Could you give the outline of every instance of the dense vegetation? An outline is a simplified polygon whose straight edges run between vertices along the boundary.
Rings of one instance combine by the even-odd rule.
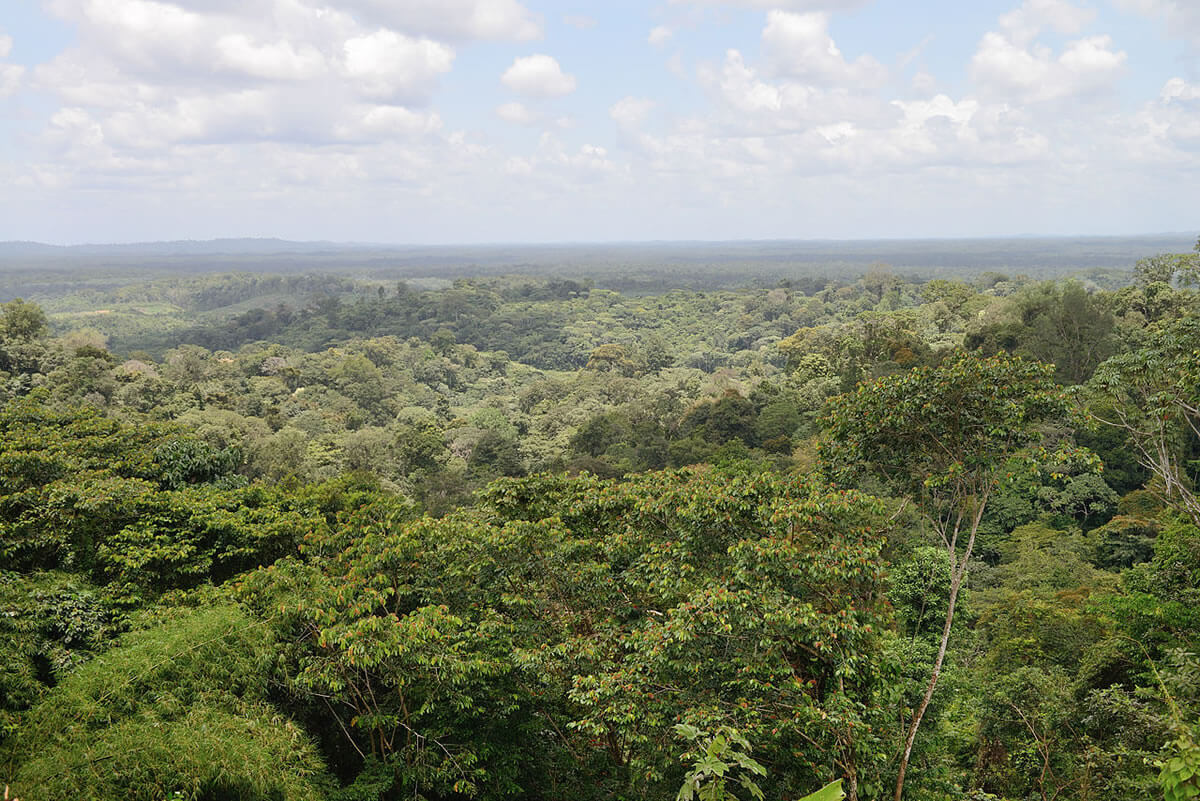
[[[1187,799],[1200,793],[1200,263],[1199,251],[1142,259],[1124,281],[1040,280],[992,271],[963,279],[903,277],[880,264],[856,278],[624,294],[578,276],[494,275],[426,283],[314,274],[200,275],[116,285],[108,272],[74,292],[0,305],[0,780],[22,799],[541,799],[800,798],[837,779],[850,799]]]

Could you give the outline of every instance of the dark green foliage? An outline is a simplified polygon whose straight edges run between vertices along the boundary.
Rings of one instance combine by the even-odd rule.
[[[1119,515],[1091,532],[1095,547],[1094,561],[1100,567],[1111,569],[1127,568],[1149,560],[1153,554],[1154,538],[1158,535],[1159,526],[1155,520]]]
[[[0,727],[0,743],[7,735],[9,726],[14,724],[12,714],[28,708],[42,696],[43,692],[71,674],[76,668],[107,647],[114,636],[125,629],[125,616],[100,590],[77,577],[61,573],[40,573],[27,576],[5,571],[0,573]]]
[[[1178,505],[1200,526],[1200,502],[1194,490],[1200,470],[1200,407],[1197,402],[1200,392],[1200,315],[1193,313],[1154,328],[1145,347],[1113,357],[1098,370],[1088,387],[1095,421],[1123,433],[1136,460],[1160,482],[1164,500]]]
[[[177,490],[187,485],[217,483],[237,484],[239,477],[234,474],[241,461],[240,454],[232,448],[218,449],[205,442],[192,439],[175,438],[157,447],[152,454],[157,468],[153,477],[165,490]]]
[[[1044,283],[1029,288],[1011,298],[1009,317],[978,327],[966,337],[965,346],[970,349],[979,349],[988,354],[1004,351],[1056,365],[1055,377],[1063,384],[1077,384],[1086,381],[1098,365],[1115,352],[1117,347],[1114,337],[1115,318],[1109,310],[1078,281],[1060,284]]]

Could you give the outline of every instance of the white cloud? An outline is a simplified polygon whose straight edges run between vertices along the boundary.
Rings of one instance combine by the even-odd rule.
[[[718,88],[721,98],[737,111],[744,112],[779,112],[783,105],[783,92],[779,87],[761,80],[754,69],[746,65],[742,54],[736,50],[728,50],[720,73],[705,68],[701,70],[700,75],[702,81]]]
[[[212,22],[201,15],[173,5],[147,0],[54,0],[51,6],[59,16],[80,26],[81,37],[93,48],[112,61],[134,71],[147,72],[166,69],[177,72],[194,65],[206,65],[211,63]]]
[[[454,51],[445,45],[426,39],[416,39],[391,31],[381,29],[369,35],[347,40],[344,45],[346,75],[358,82],[364,93],[376,97],[420,96],[427,92],[431,83],[439,75],[450,70],[454,57]]]
[[[764,74],[760,69],[747,63],[739,50],[729,50],[720,69],[704,64],[698,71],[700,82],[718,103],[723,113],[718,117],[724,127],[743,133],[754,131],[764,135],[808,129],[812,126],[848,121],[868,123],[874,125],[893,118],[896,113],[876,93],[859,91],[856,87],[820,86],[786,77],[780,79]]]
[[[1032,44],[1024,47],[1001,33],[989,32],[982,39],[971,63],[971,76],[985,91],[1020,102],[1041,102],[1089,94],[1110,89],[1121,72],[1127,60],[1126,52],[1113,50],[1111,36],[1095,36],[1071,41],[1057,57],[1048,47]]]
[[[0,100],[15,93],[20,88],[25,71],[25,66],[0,63]],[[6,58],[11,54],[12,46],[12,38],[7,35],[0,33],[0,59]]]
[[[545,98],[562,96],[575,91],[577,82],[574,76],[563,72],[557,60],[550,56],[542,54],[537,54],[526,57],[520,57],[501,75],[501,81],[509,88],[517,93],[533,97]]]
[[[637,129],[656,105],[655,101],[647,98],[639,98],[631,96],[627,96],[611,106],[609,110],[610,117],[623,129]]]
[[[515,101],[502,104],[496,108],[495,113],[501,119],[514,124],[523,125],[532,125],[537,123],[539,118],[528,107],[521,103]]]
[[[1027,0],[1018,8],[1000,17],[997,30],[987,32],[981,39],[970,65],[971,77],[984,94],[1018,103],[1034,103],[1110,93],[1129,59],[1124,51],[1115,50],[1112,38],[1106,35],[1092,35],[1068,41],[1058,53],[1038,40],[1043,31],[1069,35],[1081,34],[1095,17],[1095,11],[1061,0]]]
[[[25,68],[21,65],[16,65],[0,64],[0,98],[4,98],[13,94],[20,88],[25,71]]]
[[[799,14],[776,10],[769,12],[767,24],[762,33],[764,49],[775,73],[792,77],[816,84],[848,84],[855,88],[871,88],[883,82],[887,76],[886,69],[871,57],[864,55],[852,62],[847,62],[828,31],[829,13],[817,12]]]
[[[442,129],[442,120],[436,112],[416,111],[400,106],[381,106],[366,106],[356,118],[348,118],[334,130],[335,136],[339,139],[350,141],[365,139],[371,141],[417,136],[434,133]]]
[[[266,143],[294,149],[298,159],[305,146],[343,143],[353,147],[387,146],[402,140],[405,147],[424,147],[445,137],[438,113],[424,109],[440,77],[451,69],[456,52],[446,43],[385,28],[366,28],[349,13],[346,1],[334,0],[328,5],[308,0],[179,0],[174,4],[145,0],[52,0],[54,12],[78,28],[78,42],[35,70],[32,85],[56,96],[70,113],[50,121],[43,139],[57,163],[37,168],[61,182],[75,170],[82,180],[104,165],[171,165],[184,149],[207,148],[214,152]],[[89,145],[81,150],[64,144],[74,135]]]
[[[492,39],[525,41],[540,38],[542,34],[542,21],[516,0],[384,0],[333,0],[329,5],[349,11],[377,25],[413,33],[453,39]]]
[[[776,9],[792,11],[827,11],[856,9],[867,4],[872,0],[669,0],[673,4],[685,4],[714,6],[723,5],[742,7],[756,9]]]
[[[1200,5],[1193,0],[1114,0],[1117,6],[1131,12],[1142,14],[1149,17],[1161,19],[1166,25],[1166,29],[1169,35],[1190,40],[1196,44],[1200,44]]]
[[[1177,179],[1189,169],[1200,170],[1200,84],[1194,84],[1175,76],[1164,84],[1157,99],[1146,103],[1127,120],[1123,120],[1121,127],[1116,133],[1122,145],[1121,161],[1146,171],[1158,169]]]
[[[673,37],[673,30],[665,25],[660,25],[653,28],[650,32],[647,38],[648,43],[655,46],[659,46],[665,43]]]
[[[913,89],[918,92],[927,95],[933,94],[938,86],[938,82],[935,76],[923,70],[918,72],[913,76],[912,83]]]
[[[324,56],[314,46],[302,44],[298,47],[285,40],[262,44],[253,41],[245,34],[231,34],[216,40],[217,65],[251,77],[275,80],[303,80],[310,79],[326,71],[328,65]]]
[[[1175,77],[1167,81],[1160,93],[1161,102],[1168,103],[1175,101],[1191,101],[1200,100],[1200,85],[1190,84],[1182,78]]]
[[[1004,32],[1015,42],[1025,44],[1032,40],[1037,34],[1046,29],[1067,35],[1078,34],[1096,16],[1093,10],[1076,6],[1064,0],[1026,0],[1019,8],[1002,16],[999,21]]]

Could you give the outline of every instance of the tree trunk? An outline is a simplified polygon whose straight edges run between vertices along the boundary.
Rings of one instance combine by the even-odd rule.
[[[928,707],[940,676],[951,632],[958,595],[969,566],[976,536],[988,496],[985,492],[972,519],[966,548],[961,560],[958,559],[953,538],[947,542],[951,563],[951,581],[947,612],[938,651],[924,695],[915,713],[907,734],[904,749],[900,763],[894,797],[894,801],[901,801],[906,772],[916,735],[923,717]]]

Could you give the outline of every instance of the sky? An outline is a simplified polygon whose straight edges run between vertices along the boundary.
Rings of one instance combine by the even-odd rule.
[[[250,237],[390,243],[445,243],[771,239],[830,239],[1119,234],[1200,230],[1200,0],[559,0],[0,0],[0,238],[61,244]]]

